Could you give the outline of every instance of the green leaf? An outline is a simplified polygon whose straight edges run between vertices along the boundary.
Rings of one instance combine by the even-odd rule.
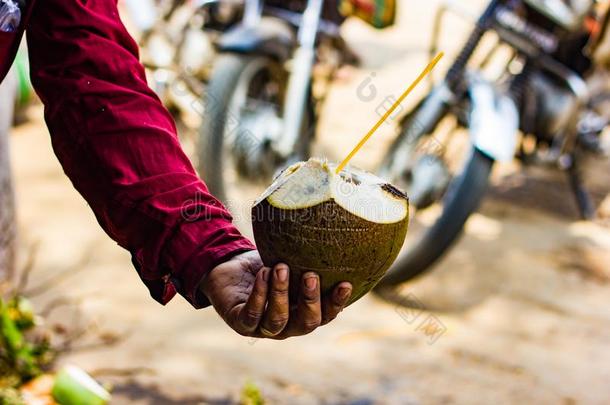
[[[0,334],[9,353],[16,353],[23,347],[24,339],[22,334],[17,327],[15,323],[11,318],[8,311],[8,307],[0,300]]]

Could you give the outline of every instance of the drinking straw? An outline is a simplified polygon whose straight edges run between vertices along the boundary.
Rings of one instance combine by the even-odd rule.
[[[339,174],[377,130],[400,105],[413,90],[434,68],[444,55],[441,51],[428,65],[417,78],[398,99],[392,106],[380,119],[362,139],[357,145],[336,169],[336,174]]]

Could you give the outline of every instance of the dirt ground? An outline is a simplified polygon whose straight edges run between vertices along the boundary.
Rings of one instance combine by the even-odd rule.
[[[497,167],[492,191],[480,211],[469,222],[463,239],[430,274],[404,287],[407,295],[425,310],[408,310],[370,295],[352,306],[333,324],[306,337],[280,342],[245,339],[231,332],[211,310],[194,311],[179,297],[163,308],[151,299],[131,266],[129,256],[104,235],[87,206],[71,186],[52,153],[40,106],[30,110],[31,121],[13,131],[12,154],[16,178],[22,262],[38,246],[31,284],[44,286],[34,302],[41,306],[59,297],[76,300],[82,316],[71,325],[94,323],[93,327],[122,337],[114,346],[89,346],[87,338],[61,362],[74,363],[95,374],[100,380],[114,384],[115,404],[229,404],[237,401],[241,389],[249,380],[258,386],[271,404],[518,404],[610,404],[610,228],[607,224],[577,221],[574,205],[562,178],[540,170],[515,173],[513,165]],[[332,159],[340,159],[377,118],[376,109],[386,95],[396,95],[425,64],[429,26],[436,1],[426,2],[403,2],[399,25],[379,34],[354,21],[346,26],[345,35],[364,59],[364,68],[345,73],[333,88],[324,113],[317,152]],[[373,167],[393,132],[388,124],[355,160],[364,167]],[[465,24],[448,22],[445,42],[449,54],[439,69],[446,69]],[[368,103],[357,96],[358,88],[369,77],[379,93]],[[599,182],[610,190],[610,171],[607,166],[597,172]],[[71,269],[71,276],[50,285],[49,280]],[[55,314],[68,320],[72,310],[64,310]],[[240,227],[249,233],[247,221],[240,219]]]

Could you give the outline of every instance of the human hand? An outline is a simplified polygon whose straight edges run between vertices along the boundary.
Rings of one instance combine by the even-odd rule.
[[[205,278],[200,288],[226,323],[240,335],[281,340],[289,337],[305,335],[333,320],[341,312],[351,296],[352,286],[347,282],[340,283],[326,296],[321,296],[319,275],[311,272],[303,274],[299,297],[289,297],[289,267],[284,264],[278,264],[273,269],[265,268],[257,251],[253,251],[238,255],[214,268]]]

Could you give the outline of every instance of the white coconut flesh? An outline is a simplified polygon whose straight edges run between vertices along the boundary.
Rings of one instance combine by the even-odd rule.
[[[329,201],[333,201],[347,211],[361,218],[374,223],[385,224],[390,224],[402,221],[408,216],[408,202],[406,196],[389,186],[387,182],[376,176],[361,170],[351,168],[336,174],[337,165],[316,159],[312,159],[306,162],[299,162],[286,169],[262,195],[255,203],[256,206],[265,199],[274,207],[286,210],[293,210],[309,208]]]

